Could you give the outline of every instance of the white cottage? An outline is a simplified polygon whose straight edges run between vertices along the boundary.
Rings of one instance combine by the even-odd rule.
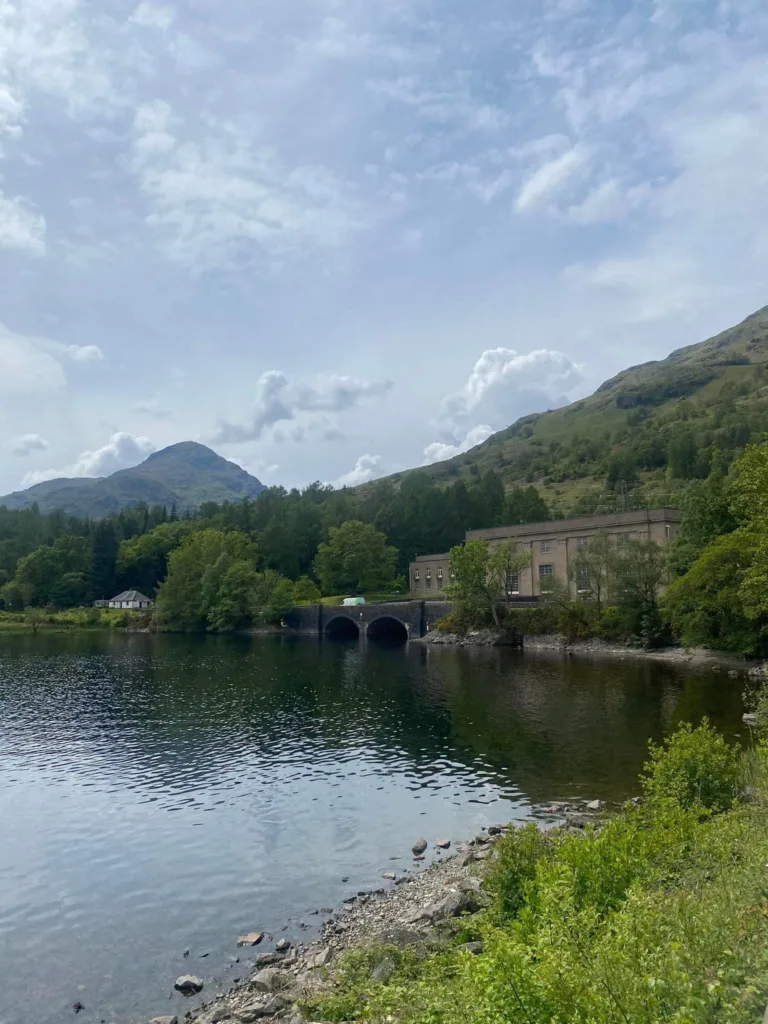
[[[108,601],[108,607],[115,609],[145,610],[152,607],[153,601],[145,595],[136,590],[127,590]]]

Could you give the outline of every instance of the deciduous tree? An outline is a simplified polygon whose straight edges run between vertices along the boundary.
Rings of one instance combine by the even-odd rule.
[[[397,550],[387,544],[387,538],[372,525],[356,520],[350,520],[337,527],[331,527],[327,541],[319,546],[315,564],[315,571],[325,594],[351,593],[356,594],[386,589],[394,581]]]

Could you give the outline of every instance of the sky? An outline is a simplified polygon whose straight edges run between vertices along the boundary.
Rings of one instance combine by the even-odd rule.
[[[768,302],[768,5],[758,0],[230,0],[0,0],[0,494],[56,476],[98,476],[138,463],[152,451],[185,439],[204,442],[271,485],[350,484],[452,456],[525,415],[578,399],[620,370],[713,335]]]

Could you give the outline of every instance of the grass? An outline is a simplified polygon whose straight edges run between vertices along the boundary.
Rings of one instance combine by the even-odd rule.
[[[580,836],[557,830],[543,834],[531,824],[503,839],[485,884],[491,905],[465,922],[460,935],[444,940],[441,949],[402,954],[385,984],[371,980],[371,965],[393,956],[391,950],[356,950],[343,961],[329,989],[306,1004],[309,1019],[408,1024],[677,1024],[750,1024],[762,1018],[768,995],[768,748],[762,743],[746,754],[731,749],[706,723],[696,730],[684,726],[663,748],[654,748],[644,781],[645,804],[626,808],[600,828]],[[484,953],[474,957],[458,947],[468,933],[482,936]]]
[[[40,620],[34,624],[25,617],[25,613],[0,611],[0,634],[32,634],[36,632],[66,632],[76,630],[98,630],[118,628],[126,628],[130,625],[137,627],[144,624],[144,617],[139,613],[129,612],[113,609],[77,608],[59,611],[41,610]]]

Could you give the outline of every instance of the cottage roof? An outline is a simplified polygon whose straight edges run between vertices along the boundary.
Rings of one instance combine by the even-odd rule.
[[[110,602],[149,602],[151,599],[137,590],[127,590],[112,598]]]

